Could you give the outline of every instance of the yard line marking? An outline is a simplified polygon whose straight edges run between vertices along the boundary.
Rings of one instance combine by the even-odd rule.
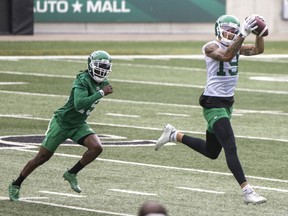
[[[0,82],[0,85],[19,85],[28,84],[28,82]]]
[[[181,189],[194,191],[201,192],[210,193],[219,194],[223,194],[226,192],[222,192],[216,191],[208,190],[196,188],[182,187],[175,187]]]
[[[124,114],[110,113],[105,113],[105,115],[109,116],[124,117],[134,118],[138,118],[141,116],[137,115],[130,115]]]
[[[39,200],[50,199],[48,197],[22,197],[18,199],[21,201],[32,200],[36,200],[34,199]],[[0,200],[10,200],[10,198],[8,197],[4,197],[0,196]]]
[[[215,171],[210,171],[197,169],[191,168],[184,168],[169,166],[162,165],[148,164],[136,162],[123,161],[119,160],[107,159],[97,158],[96,160],[108,162],[125,164],[141,166],[146,166],[155,168],[159,168],[175,170],[187,171],[194,172],[212,174],[219,175],[232,176],[232,173],[219,172]],[[264,180],[269,181],[273,181],[277,182],[288,183],[288,180],[284,180],[278,179],[269,178],[253,176],[245,175],[249,178]],[[22,150],[25,151],[31,151],[29,150]],[[22,151],[21,149],[20,151]]]
[[[235,109],[235,112],[232,113],[235,114],[233,113],[241,114],[255,114],[253,113],[258,114],[272,114],[270,115],[284,114],[284,115],[288,114],[288,113],[284,113],[283,111],[276,111],[278,110],[274,111],[264,110],[265,111],[257,110],[249,110],[239,109]]]
[[[262,77],[258,76],[256,77],[251,77],[248,79],[255,80],[263,81],[278,82],[288,82],[288,78],[287,76],[277,77]]]
[[[82,198],[87,196],[79,195],[64,193],[63,193],[48,191],[40,191],[38,192],[48,194],[57,195],[71,197],[73,197]]]
[[[39,200],[50,199],[48,197],[22,197],[18,199],[21,201],[32,200],[36,200],[34,199]],[[10,198],[8,197],[4,197],[0,196],[0,200],[10,200]]]
[[[191,115],[183,114],[169,113],[156,113],[159,115],[175,116],[178,117],[188,117]]]
[[[19,147],[2,147],[1,146],[0,151],[3,150],[10,150],[15,149],[13,150],[24,149],[34,149],[39,147],[35,146],[28,146],[21,144],[23,146]]]
[[[110,81],[126,83],[141,84],[149,85],[166,86],[180,87],[193,88],[197,88],[204,89],[204,85],[199,85],[183,84],[171,83],[155,82],[147,81],[131,80],[111,79],[110,80]],[[76,74],[75,76],[59,75],[46,74],[36,73],[15,72],[10,71],[0,71],[0,73],[7,74],[11,74],[16,75],[14,74],[23,75],[37,76],[44,77],[52,77],[71,78],[75,78]],[[282,94],[287,95],[288,93],[287,91],[281,91],[267,90],[255,89],[237,88],[236,91],[240,91],[258,93],[277,94]]]
[[[60,95],[50,94],[36,93],[26,92],[12,91],[0,90],[0,93],[9,94],[15,94],[24,95],[39,96],[44,97],[42,96],[51,97],[63,97],[67,98],[69,96],[65,95]]]
[[[205,68],[185,67],[176,67],[172,66],[158,65],[152,65],[142,64],[120,63],[114,63],[118,66],[126,66],[130,67],[147,68],[158,69],[175,70],[183,70],[189,72],[193,71],[200,72],[206,71],[206,69]]]
[[[150,85],[165,86],[182,87],[189,88],[193,88],[204,89],[204,86],[200,85],[183,84],[171,83],[156,82],[146,81],[141,81],[127,80],[113,79],[109,79],[112,81],[126,83],[141,84]],[[287,91],[278,91],[270,90],[254,89],[240,88],[236,88],[236,91],[240,91],[256,93],[260,93],[275,94],[282,94],[287,95],[288,93]]]
[[[106,126],[117,127],[128,128],[139,129],[148,130],[163,131],[163,128],[157,128],[140,126],[126,125],[118,124],[100,123],[91,122],[87,122],[88,124],[95,125]],[[271,138],[263,137],[258,137],[239,135],[235,135],[236,138],[251,139],[259,140],[274,141],[288,143],[288,140],[286,139]],[[35,120],[46,121],[50,121],[51,119],[36,117],[30,117],[20,116],[8,115],[0,114],[0,117],[7,117],[14,118]],[[196,134],[205,135],[205,133],[203,132],[192,131],[184,130],[180,130],[184,133]]]
[[[109,189],[107,190],[118,192],[133,194],[140,195],[155,196],[157,196],[157,194],[153,193],[141,192],[128,190],[114,189]]]
[[[179,67],[154,65],[140,64],[114,63],[114,64],[122,66],[137,67],[145,68],[149,67],[147,68],[169,69],[174,69],[181,70],[189,72],[193,71],[198,72],[202,72],[207,70],[204,68],[198,68],[192,67],[194,68],[186,67]],[[54,77],[69,78],[73,78],[77,75],[74,76],[54,74],[49,74],[35,73],[31,73],[15,71],[0,71],[0,73],[12,74],[25,75],[41,76],[48,77]],[[255,72],[249,72],[241,71],[241,74],[246,75],[250,75],[255,76]],[[264,73],[257,73],[257,75],[261,76],[265,76],[268,74]],[[273,73],[274,76],[283,76],[283,74],[277,74]],[[71,60],[66,60],[66,62],[69,62]],[[82,64],[82,62],[84,63],[86,61],[81,61]],[[75,63],[74,59],[72,62]],[[0,57],[1,59],[1,55]]]
[[[47,197],[20,197],[19,199],[20,201],[31,200],[39,200],[50,199]]]
[[[92,212],[104,214],[110,215],[127,216],[134,216],[134,215],[122,213],[112,212],[100,210],[86,208],[74,206],[63,205],[59,204],[46,202],[39,201],[25,200],[21,200],[24,202],[40,204],[51,206],[64,208],[78,210]]]
[[[135,162],[126,161],[109,159],[96,158],[96,160],[101,161],[115,163],[132,165],[141,166],[143,166],[155,168],[160,168],[172,170],[176,170],[201,173],[211,174],[228,176],[232,176],[232,173],[219,172],[215,171],[211,171],[198,169],[190,168],[185,168],[169,166],[161,165],[150,164]],[[253,179],[257,179],[265,181],[279,182],[284,183],[288,183],[288,180],[279,179],[260,177],[256,176],[252,176],[246,175],[246,177]],[[83,156],[77,155],[73,155],[61,153],[54,153],[54,155],[66,157],[76,158],[80,158]],[[24,149],[17,149],[15,150],[21,151],[37,153],[39,151]]]
[[[114,99],[104,98],[100,100],[102,100],[110,102],[123,103],[128,103],[142,105],[151,105],[168,106],[174,107],[191,108],[202,109],[202,108],[199,104],[199,106],[194,105],[178,104],[165,103],[155,102],[139,101],[124,100],[118,99]],[[1,94],[1,89],[0,92]]]
[[[34,76],[45,77],[64,78],[74,78],[76,77],[76,73],[74,76],[70,75],[65,75],[53,74],[31,73],[24,72],[14,71],[0,71],[1,74],[5,74],[20,75]]]
[[[253,184],[253,188],[267,190],[275,191],[280,192],[288,193],[288,190],[275,188],[264,187],[258,186],[254,186]]]
[[[115,99],[103,98],[102,101],[105,101],[117,103],[125,103],[149,105],[154,105],[165,106],[176,107],[189,108],[202,109],[202,107],[197,105],[176,104],[166,103],[153,102],[139,101],[123,100],[119,99]],[[66,98],[69,96],[65,95],[56,95],[52,94],[36,93],[24,92],[12,91],[0,90],[0,93],[9,94],[18,94],[23,95],[38,96],[57,97]],[[272,111],[266,110],[267,111],[257,110],[249,110],[235,109],[233,110],[237,113],[252,113],[278,115],[284,115],[284,116],[288,115],[288,113],[284,113],[283,111],[275,110],[276,111],[270,110]]]

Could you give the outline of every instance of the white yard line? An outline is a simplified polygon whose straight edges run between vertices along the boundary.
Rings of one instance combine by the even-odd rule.
[[[95,122],[87,122],[88,124],[95,125],[108,126],[115,127],[130,128],[137,129],[150,130],[161,131],[164,129],[162,128],[157,128],[140,126],[128,125],[118,124],[114,124]],[[287,143],[288,141],[287,139],[270,138],[266,137],[255,137],[251,136],[235,135],[236,138],[251,139],[261,140],[272,141],[284,142]],[[0,117],[2,117],[16,118],[23,119],[38,120],[43,121],[49,121],[52,119],[37,117],[28,117],[24,116],[0,114]],[[181,130],[183,133],[198,134],[204,135],[205,134],[204,132],[190,131],[185,130]]]
[[[171,116],[180,117],[189,117],[190,115],[183,114],[169,113],[156,113],[159,115]]]
[[[185,168],[169,166],[152,164],[148,164],[144,163],[134,162],[120,160],[106,159],[98,158],[95,160],[113,163],[124,164],[134,166],[140,166],[160,169],[175,170],[187,172],[203,173],[204,174],[213,175],[232,176],[232,174],[230,173],[220,172],[205,170],[189,168]],[[246,177],[253,179],[257,179],[265,181],[277,182],[284,183],[288,183],[288,180],[261,177],[257,176],[251,176],[247,175]],[[63,157],[80,158],[83,156],[79,155],[75,155],[60,153],[55,153],[53,154],[59,156]],[[16,149],[19,151],[30,152],[36,153],[39,151],[24,149]]]
[[[180,104],[162,103],[156,102],[136,101],[116,99],[115,99],[103,98],[102,101],[105,101],[119,103],[126,103],[142,105],[154,105],[176,107],[188,108],[203,109],[199,106],[193,105]],[[36,93],[24,92],[14,91],[0,90],[0,95],[1,93],[6,94],[25,95],[32,96],[51,97],[53,97],[58,98],[56,97],[65,98],[69,97],[66,95],[58,95],[52,94]],[[288,115],[288,113],[284,113],[283,111],[273,110],[268,110],[264,111],[260,110],[250,110],[234,109],[235,112],[239,114],[248,113],[266,114],[277,115],[281,115],[285,116]],[[29,115],[31,114],[26,114]]]
[[[28,84],[28,82],[0,82],[0,85],[21,85]]]
[[[208,190],[197,188],[182,187],[177,187],[175,188],[181,189],[193,191],[200,192],[208,193],[219,194],[223,194],[226,192],[222,192],[218,191]]]
[[[288,190],[276,188],[264,187],[258,186],[254,186],[253,184],[253,188],[265,190],[275,191],[279,192],[288,193]]]
[[[82,198],[86,197],[87,196],[79,195],[71,194],[63,193],[48,191],[39,191],[40,193],[49,194],[63,196],[71,197]]]
[[[99,213],[109,215],[127,216],[134,216],[134,215],[122,213],[106,211],[93,209],[86,208],[74,206],[63,205],[54,203],[38,201],[27,200],[23,200],[24,202],[40,204],[51,206],[64,208],[77,210],[91,212]]]
[[[153,196],[157,196],[157,194],[153,193],[142,192],[129,190],[117,189],[107,189],[110,191],[125,193],[138,195]]]
[[[121,117],[135,118],[139,118],[141,116],[137,115],[130,115],[126,114],[114,113],[106,113],[104,114],[108,116]]]
[[[253,77],[249,77],[250,80],[266,81],[269,82],[267,81],[274,82],[288,82],[288,76],[277,77],[265,76],[255,76]]]
[[[41,200],[50,199],[47,197],[22,197],[18,200],[22,201],[31,200]],[[4,197],[0,196],[0,200],[10,200],[9,197]]]
[[[111,79],[110,80],[110,81],[117,82],[126,83],[141,84],[148,85],[167,86],[175,87],[188,88],[195,88],[202,89],[205,87],[201,85],[182,84],[172,83],[157,82],[147,81],[131,80]],[[75,78],[76,74],[75,76],[61,75],[44,74],[40,73],[31,73],[8,71],[0,71],[0,73],[5,74],[11,74],[16,75],[14,74],[21,75],[34,76],[47,77],[51,77],[70,78]],[[236,91],[250,92],[257,93],[276,94],[281,94],[288,95],[288,91],[277,91],[271,90],[257,89],[237,88]]]

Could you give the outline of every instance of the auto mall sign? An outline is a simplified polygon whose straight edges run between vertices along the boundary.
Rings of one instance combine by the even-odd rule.
[[[114,13],[128,13],[131,11],[126,5],[126,1],[124,0],[119,1],[115,0],[111,1],[107,0],[103,1],[102,0],[92,1],[93,0],[84,1],[80,2],[79,0],[74,1],[60,0],[61,1],[53,0],[36,0],[34,3],[34,13],[67,13],[71,11],[73,13],[80,13],[84,12],[89,13],[103,13],[107,12]]]
[[[173,0],[34,0],[34,16],[35,22],[59,22],[63,23],[72,22],[90,23],[109,22],[125,22],[129,23],[134,22],[163,22],[176,23],[195,22],[199,23],[210,22],[214,22],[221,15],[225,13],[226,5],[226,0],[213,0],[201,1],[183,0],[179,1]],[[163,5],[165,5],[165,9],[163,9]]]

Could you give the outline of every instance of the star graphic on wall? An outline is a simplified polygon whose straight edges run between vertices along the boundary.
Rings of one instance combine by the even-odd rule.
[[[79,3],[79,1],[78,0],[73,4],[72,5],[73,9],[73,13],[79,12],[80,13],[81,13],[81,9],[83,5],[84,4]]]

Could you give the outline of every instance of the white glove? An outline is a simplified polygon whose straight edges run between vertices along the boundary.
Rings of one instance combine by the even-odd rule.
[[[242,27],[241,32],[244,37],[246,37],[254,30],[258,28],[258,27],[259,26],[255,25],[257,21],[255,20],[255,16],[252,15],[252,16],[247,17],[243,23]]]

